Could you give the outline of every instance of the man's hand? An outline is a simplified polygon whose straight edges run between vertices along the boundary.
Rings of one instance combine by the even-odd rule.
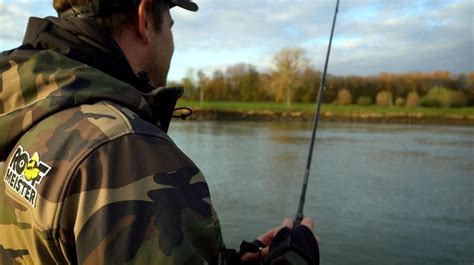
[[[281,225],[277,227],[271,229],[266,232],[258,237],[256,238],[265,246],[260,254],[258,253],[246,253],[243,257],[242,255],[242,260],[247,261],[256,261],[260,258],[261,260],[268,256],[270,243],[277,233],[284,227],[293,228],[293,221],[290,217],[283,220]],[[304,218],[300,224],[308,227],[312,232],[316,226],[314,221],[310,218]],[[315,236],[315,237],[319,245],[319,239]]]

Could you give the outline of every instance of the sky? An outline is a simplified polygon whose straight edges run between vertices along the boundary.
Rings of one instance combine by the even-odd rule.
[[[400,0],[396,1],[366,0],[341,0],[328,72],[335,75],[374,75],[383,72],[403,73],[413,71],[426,71],[448,70],[457,74],[474,71],[474,0]],[[173,8],[171,13],[175,22],[173,29],[175,44],[175,51],[169,76],[169,80],[179,80],[192,71],[202,70],[208,74],[218,69],[225,70],[228,66],[240,63],[254,64],[261,71],[267,71],[273,68],[272,56],[285,47],[300,47],[306,50],[308,57],[315,68],[323,69],[336,0],[193,0],[200,6],[200,10],[195,13],[177,8]],[[56,15],[50,0],[0,0],[0,51],[20,46],[29,16],[43,17]]]

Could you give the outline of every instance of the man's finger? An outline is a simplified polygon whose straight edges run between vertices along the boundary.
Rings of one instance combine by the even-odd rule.
[[[258,253],[246,253],[242,256],[241,260],[246,261],[254,261],[258,260]]]
[[[315,222],[310,218],[304,218],[301,223],[301,224],[306,226],[312,230],[314,230],[316,226]]]
[[[273,228],[267,231],[267,232],[263,234],[258,237],[257,236],[257,241],[258,240],[264,244],[262,245],[268,246],[271,242],[271,241],[274,236],[275,232],[275,228]]]
[[[244,261],[258,261],[260,257],[262,259],[263,259],[267,257],[269,252],[269,247],[264,247],[266,248],[263,248],[261,253],[247,253],[243,255],[241,259]]]
[[[276,235],[282,228],[287,227],[291,229],[292,227],[293,229],[293,220],[290,218],[285,218],[279,227],[275,228],[274,230],[273,237],[276,236]]]
[[[291,228],[293,227],[293,220],[290,218],[285,218],[282,223],[281,226],[281,228],[286,227],[284,226]]]

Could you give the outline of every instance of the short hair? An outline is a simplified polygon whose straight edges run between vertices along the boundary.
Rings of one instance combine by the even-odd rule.
[[[120,35],[126,27],[132,25],[137,22],[137,7],[122,11],[109,15],[100,16],[94,17],[96,21],[104,30],[108,34],[112,36]],[[163,13],[169,6],[169,1],[165,0],[152,0],[151,13],[156,15],[152,16],[153,25],[156,31],[160,31],[163,21]],[[88,5],[91,0],[54,0],[53,5],[58,14],[59,14],[75,6],[84,6]]]

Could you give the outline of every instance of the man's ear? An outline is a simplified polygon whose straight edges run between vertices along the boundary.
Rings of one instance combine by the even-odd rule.
[[[152,4],[151,0],[142,0],[139,5],[138,10],[137,22],[136,26],[137,28],[137,32],[141,38],[144,44],[148,44],[150,38],[149,33],[151,25],[150,24],[148,20],[152,8]]]

